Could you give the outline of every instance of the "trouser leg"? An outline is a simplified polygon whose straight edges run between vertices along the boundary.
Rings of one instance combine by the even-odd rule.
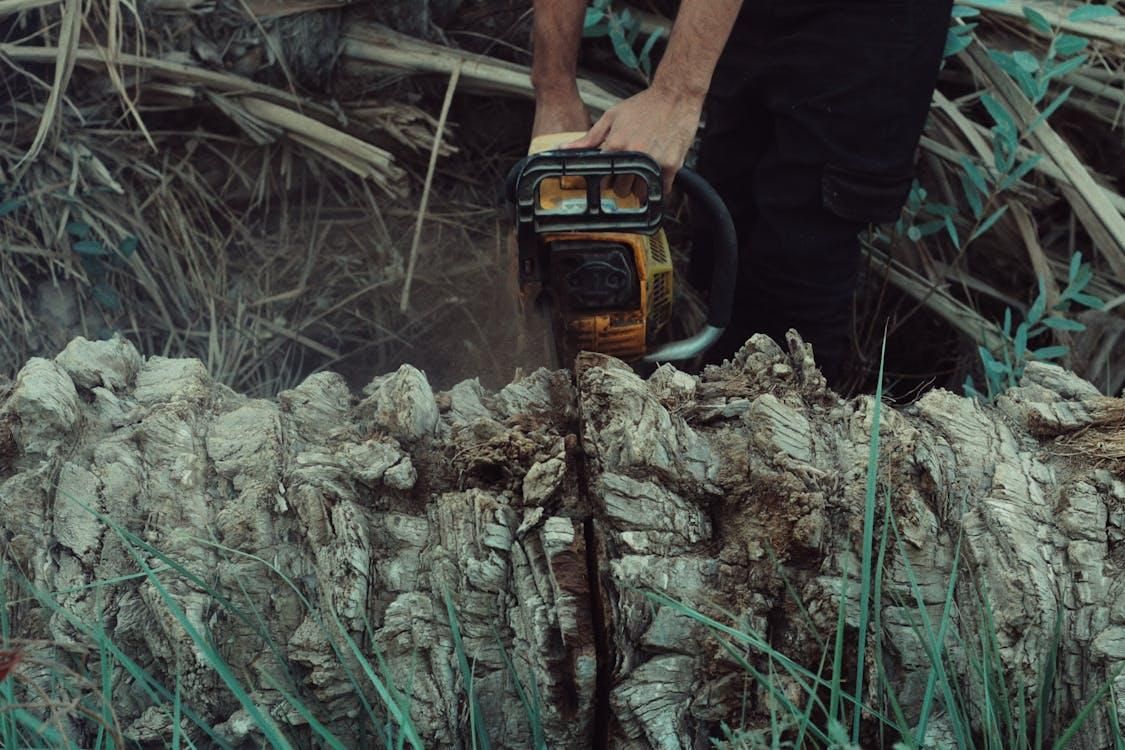
[[[750,173],[716,186],[729,205],[753,204],[738,211],[748,219],[740,229],[739,320],[709,355],[712,362],[729,356],[745,339],[746,328],[768,334],[783,344],[786,329],[795,327],[810,344],[831,383],[839,378],[848,343],[851,305],[860,260],[859,235],[869,224],[895,220],[905,200],[913,175],[913,156],[929,107],[947,28],[951,0],[759,0],[754,6],[754,23],[760,34],[752,50],[743,92],[756,95],[752,109],[765,108],[768,125],[745,130],[747,137],[762,139]],[[704,142],[703,153],[715,142]]]

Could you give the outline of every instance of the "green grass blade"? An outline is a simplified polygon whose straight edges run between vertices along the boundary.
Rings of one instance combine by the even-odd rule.
[[[116,726],[116,719],[113,713],[112,688],[112,679],[114,666],[111,655],[106,649],[99,649],[99,666],[101,674],[101,685],[102,699],[101,704],[102,722],[98,732],[97,747],[101,748],[107,730],[112,726]],[[99,590],[95,598],[95,607],[99,615],[97,626],[97,630],[100,640],[108,640],[109,638],[104,629],[104,618],[102,614],[102,598]],[[110,748],[118,750],[115,740],[107,739]]]
[[[514,663],[510,657],[497,627],[493,624],[492,629],[495,640],[502,656],[505,666],[512,679],[518,697],[525,710],[532,733],[533,750],[546,750],[547,747],[537,700],[534,705],[526,692]],[[531,675],[533,682],[535,675],[532,669]]]
[[[98,642],[96,631],[87,623],[62,606],[49,594],[40,590],[29,580],[21,575],[20,585],[33,595],[40,604],[62,618],[77,631],[96,643],[99,648],[110,650],[112,655],[130,675],[152,702],[170,702],[174,700],[174,695],[132,659],[110,639]],[[184,714],[210,738],[215,747],[233,750],[227,741],[194,711],[184,708]]]
[[[776,682],[760,672],[726,639],[719,638],[719,643],[733,660],[737,663],[777,702],[793,717],[801,716],[801,712],[777,686]],[[801,728],[806,729],[814,735],[817,741],[826,744],[830,742],[828,735],[810,721],[806,721]],[[814,696],[810,694],[809,706],[813,705]]]
[[[1036,709],[1035,741],[1034,746],[1038,748],[1043,746],[1048,730],[1048,717],[1052,701],[1060,640],[1062,627],[1062,608],[1056,612],[1056,620],[1048,651],[1042,665],[1038,699]]]
[[[945,644],[937,640],[911,564],[904,543],[899,534],[893,515],[890,515],[891,527],[900,556],[923,628],[924,633],[918,633],[919,639],[931,663],[931,669],[938,673],[933,676],[941,687],[945,704],[951,715],[956,715],[958,704],[945,671],[943,657]],[[958,747],[965,748],[971,747],[971,739],[967,736],[963,722],[953,720]],[[919,725],[915,732],[915,740],[920,744],[924,738],[928,714],[922,714],[919,719]]]
[[[767,657],[777,661],[797,684],[803,692],[811,696],[815,696],[816,686],[831,690],[831,681],[812,672],[773,648],[761,637],[751,632],[745,632],[718,621],[676,600],[661,592],[632,588],[644,596],[706,626],[710,629],[727,636],[733,641],[752,648]],[[867,711],[874,718],[881,721],[887,720],[883,713],[872,706],[863,705],[855,707]],[[850,705],[855,705],[855,698],[844,691],[840,697]],[[819,709],[827,713],[828,708],[819,697],[815,697]]]
[[[474,747],[478,746],[484,750],[490,750],[490,743],[488,735],[482,721],[482,713],[474,691],[473,677],[464,648],[460,631],[459,622],[451,595],[448,590],[444,590],[443,595],[446,606],[452,634],[454,648],[458,663],[470,702],[470,721],[473,731]]]
[[[188,537],[194,542],[204,546],[209,546],[229,554],[242,557],[258,563],[278,577],[297,597],[322,628],[326,627],[320,616],[320,610],[312,604],[290,577],[274,565],[260,556],[204,539],[193,537]],[[374,674],[366,657],[351,639],[346,630],[333,613],[334,624],[349,643],[349,649],[357,659],[369,680],[374,678],[373,683],[381,697],[388,696],[384,700],[390,699],[396,708],[398,704],[392,685],[388,688]],[[355,690],[356,695],[373,726],[377,726],[380,720],[364,694],[358,681],[346,664],[345,657],[331,637],[327,640],[349,681]],[[281,665],[287,668],[287,663],[284,657],[272,642],[265,639]],[[388,709],[397,720],[402,720],[401,713],[387,705]],[[370,630],[370,625],[364,614],[365,626]],[[242,621],[252,625],[249,619],[243,616]],[[295,684],[291,679],[290,683],[295,691]],[[152,554],[162,554],[153,549]],[[377,651],[376,656],[381,658]]]
[[[282,686],[268,672],[263,675],[267,682],[284,697],[287,702],[297,710],[317,735],[321,737],[329,748],[333,750],[347,750],[343,744],[317,719],[304,703]]]
[[[23,708],[19,707],[13,707],[10,713],[15,723],[19,725],[50,747],[72,747],[73,743],[62,735],[57,729],[42,721]],[[30,743],[25,740],[19,744],[13,743],[12,748],[35,748],[44,747],[44,745]]]
[[[863,699],[863,681],[866,658],[866,643],[870,612],[876,496],[881,420],[881,404],[883,387],[886,341],[886,331],[884,331],[876,393],[874,399],[866,481],[862,551],[859,625],[855,690],[857,703],[861,704]],[[858,743],[862,711],[856,711],[853,716],[851,739],[853,743]]]
[[[1107,712],[1108,717],[1115,750],[1125,750],[1125,737],[1123,737],[1117,710],[1118,705],[1116,691],[1111,688],[1109,698]]]
[[[956,546],[940,622],[934,650],[940,660],[945,651],[945,645],[952,613],[956,585],[960,563],[960,551],[963,535],[959,534]],[[936,682],[940,672],[932,667],[921,707],[919,737],[924,737],[924,732],[936,693]],[[947,703],[946,710],[952,713],[955,706],[962,706],[966,703],[962,700],[956,703],[951,702]],[[922,605],[920,593],[915,592],[921,609]],[[947,679],[943,669],[940,674],[943,682]]]
[[[772,563],[774,572],[782,582],[787,595],[801,615],[802,620],[807,627],[809,632],[816,640],[822,652],[827,651],[829,645],[817,628],[804,602],[789,580],[778,559],[775,552],[771,546],[767,545],[765,550]]]
[[[793,746],[795,748],[803,748],[806,734],[812,723],[811,718],[813,710],[817,703],[815,694],[809,695],[804,712],[798,724],[798,733],[797,738]],[[823,639],[819,639],[823,645],[822,647],[820,661],[818,665],[817,674],[822,674],[828,657],[828,648]],[[743,710],[742,724],[745,726],[745,704]],[[771,670],[775,661],[771,658],[770,660]]]
[[[876,666],[880,681],[881,689],[891,707],[895,722],[893,726],[902,737],[906,738],[908,747],[913,750],[916,746],[904,712],[890,683],[882,657],[883,652],[882,643],[883,580],[886,556],[889,540],[889,519],[892,512],[890,493],[885,493],[884,515],[877,558],[875,566],[874,591],[875,600],[873,610],[874,623],[873,628],[877,640],[874,647]],[[882,731],[888,725],[884,722],[880,726]]]
[[[172,738],[171,746],[173,750],[179,750],[181,745],[181,736],[182,732],[181,728],[182,710],[182,692],[181,675],[177,669],[175,687],[175,698],[173,704],[173,715]]]
[[[841,682],[843,667],[843,661],[844,641],[846,633],[846,615],[848,584],[848,573],[845,562],[845,568],[841,573],[841,586],[834,646],[829,710],[828,717],[829,721],[840,719],[840,706],[842,689]],[[857,717],[861,712],[857,710]]]
[[[1061,750],[1069,747],[1072,740],[1093,711],[1111,691],[1115,681],[1125,668],[1119,667],[1106,681],[1084,706],[1066,728],[1053,745],[1054,750]]]
[[[250,697],[231,671],[229,666],[213,647],[210,641],[198,632],[179,605],[160,581],[158,577],[124,535],[118,534],[135,563],[148,574],[148,580],[156,590],[175,620],[204,655],[211,667],[217,672],[224,683],[269,741],[272,747],[284,750],[291,750],[292,746],[271,718],[267,717]]]
[[[214,591],[207,583],[164,553],[122,527],[112,519],[76,498],[71,499],[96,517],[135,547],[141,549],[158,558],[177,573],[206,591],[225,609],[249,627],[254,628],[255,622],[231,602]],[[393,699],[385,684],[375,674],[368,660],[335,615],[331,612],[333,621],[369,680],[379,694],[389,712],[403,729],[413,748],[420,750],[423,744],[410,718]],[[311,613],[317,611],[289,578],[262,558],[203,539],[190,537],[193,542],[217,548],[255,560],[264,565],[278,575],[297,595]],[[287,666],[286,660],[266,634],[258,633],[283,667]],[[370,712],[370,707],[349,670],[344,669],[356,690],[357,695]],[[336,646],[332,638],[328,638],[342,665],[346,663]]]
[[[3,748],[16,748],[16,723],[6,708],[15,704],[14,681],[10,679],[0,680],[0,736],[3,740]],[[0,645],[7,645],[11,639],[7,594],[8,575],[7,562],[0,558]]]

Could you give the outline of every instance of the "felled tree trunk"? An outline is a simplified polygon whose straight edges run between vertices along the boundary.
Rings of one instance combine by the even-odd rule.
[[[397,691],[426,747],[469,746],[474,714],[496,748],[532,746],[531,704],[550,747],[704,747],[720,724],[769,725],[768,700],[710,629],[644,593],[657,590],[729,625],[762,634],[777,650],[814,671],[836,629],[843,575],[851,579],[845,617],[853,629],[859,622],[858,578],[874,399],[842,400],[826,389],[807,348],[794,336],[788,353],[756,336],[731,363],[695,378],[665,366],[645,381],[617,361],[585,356],[577,373],[539,371],[495,393],[468,381],[435,395],[421,372],[408,366],[375,380],[357,397],[334,374],[319,374],[273,400],[249,400],[212,381],[199,361],[141,357],[128,343],[74,341],[56,360],[33,359],[0,394],[0,520],[8,613],[16,637],[39,639],[14,679],[48,684],[52,659],[102,684],[101,664],[111,665],[114,709],[126,735],[163,747],[171,735],[173,701],[149,695],[116,656],[102,663],[83,624],[98,623],[119,649],[172,692],[179,683],[184,705],[233,745],[259,745],[259,731],[205,657],[200,642],[212,643],[258,707],[294,738],[314,734],[281,691],[295,695],[346,747],[383,745],[385,709],[355,653]],[[882,663],[908,716],[919,711],[930,667],[912,625],[918,590],[937,628],[955,562],[959,560],[951,627],[970,633],[988,601],[1007,678],[1027,685],[1026,705],[1034,707],[1040,667],[1060,622],[1054,704],[1069,717],[1125,662],[1123,423],[1125,406],[1060,369],[1033,364],[1023,385],[989,408],[939,390],[902,409],[883,408],[879,441],[877,530],[890,506],[901,545],[891,532],[879,611]],[[1086,748],[1108,743],[1109,714],[1099,709],[1080,737]],[[972,691],[971,668],[953,652],[947,668]],[[473,676],[471,709],[449,610]],[[780,675],[775,683],[801,706],[795,683]],[[844,640],[854,675],[855,630]],[[206,737],[184,716],[184,731]],[[746,659],[768,673],[760,653]],[[176,618],[178,608],[200,641]]]

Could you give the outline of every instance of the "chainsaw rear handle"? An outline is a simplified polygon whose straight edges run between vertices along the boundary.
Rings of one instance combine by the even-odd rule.
[[[702,213],[698,220],[709,222],[715,242],[714,264],[706,325],[701,331],[689,338],[671,342],[646,355],[643,360],[650,362],[680,361],[697,357],[715,343],[731,320],[738,269],[738,241],[733,221],[723,200],[711,185],[694,170],[684,167],[677,172],[674,182]],[[616,172],[640,172],[649,182],[649,208],[658,207],[662,212],[661,175],[658,165],[647,154],[636,152],[606,152],[598,150],[569,150],[563,149],[529,155],[512,166],[505,181],[505,197],[515,208],[517,222],[525,232],[534,225],[536,231],[551,231],[546,227],[541,227],[533,215],[537,186],[545,177],[569,174],[607,175]],[[572,228],[590,231],[620,227],[622,219],[635,230],[653,232],[659,225],[659,218],[647,213],[627,218],[616,214],[603,218],[616,223],[613,227],[596,220],[596,227],[588,224],[595,217],[585,216],[585,225]]]

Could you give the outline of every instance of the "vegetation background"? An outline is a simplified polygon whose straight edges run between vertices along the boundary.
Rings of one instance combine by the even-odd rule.
[[[493,387],[537,365],[535,346],[514,324],[516,310],[505,286],[511,256],[497,191],[502,175],[525,147],[531,119],[527,4],[504,0],[350,3],[339,0],[0,0],[0,72],[8,95],[0,107],[0,373],[12,376],[33,356],[53,357],[75,336],[106,340],[119,332],[147,355],[198,358],[214,380],[250,396],[271,397],[322,370],[340,371],[357,387],[407,361],[425,370],[436,388],[474,377]],[[1108,397],[1122,394],[1125,378],[1125,26],[1119,2],[959,0],[950,19],[947,55],[920,152],[918,182],[898,224],[874,229],[867,241],[864,286],[855,300],[851,391],[877,391],[858,572],[867,605],[848,630],[842,595],[835,643],[824,643],[822,669],[810,671],[745,628],[650,592],[646,595],[709,628],[773,701],[769,722],[729,727],[714,742],[722,747],[851,746],[877,738],[907,746],[1064,747],[1092,714],[1108,718],[1111,742],[1122,747],[1112,680],[1073,711],[1052,713],[1055,655],[1048,649],[1037,685],[1006,681],[987,600],[955,649],[985,687],[986,701],[948,677],[954,574],[942,613],[932,620],[919,605],[918,633],[931,667],[918,716],[905,715],[892,690],[878,707],[864,702],[863,672],[844,660],[843,638],[878,612],[883,556],[902,542],[875,482],[882,396],[906,403],[939,386],[993,402],[1036,361],[1060,362]],[[132,743],[114,717],[110,663],[174,711],[172,746],[232,745],[228,728],[211,726],[180,700],[179,682],[162,683],[109,639],[101,622],[74,620],[103,663],[85,670],[19,655],[35,644],[14,644],[9,604],[33,600],[67,618],[59,592],[36,589],[6,567],[0,618],[0,741],[3,747],[124,747]],[[643,86],[659,56],[674,2],[593,0],[587,13],[582,88],[594,113]],[[249,718],[252,740],[279,748],[300,744],[257,706],[205,634],[197,633],[157,575],[169,572],[208,590],[196,571],[108,517],[100,518],[137,562],[133,576],[149,581]],[[372,733],[392,748],[422,745],[409,712],[409,692],[326,611],[324,627],[342,632],[340,658],[359,694],[377,696],[360,709]],[[474,747],[490,745],[474,690],[475,665],[461,640],[459,611],[449,599],[446,613]],[[300,741],[333,748],[344,745],[295,693],[286,693],[308,729]],[[511,673],[537,745],[541,744],[537,689],[514,667]],[[701,318],[695,294],[683,290],[676,325],[692,330]],[[14,678],[28,665],[53,675],[52,693],[33,693],[38,682]],[[859,665],[882,648],[859,640]],[[680,264],[690,250],[674,230]],[[255,612],[230,613],[253,623]]]

